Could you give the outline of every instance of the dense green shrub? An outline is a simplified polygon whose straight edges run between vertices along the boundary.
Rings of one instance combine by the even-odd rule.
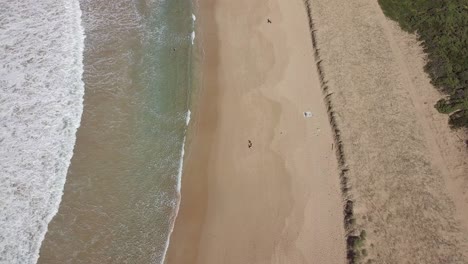
[[[429,74],[434,85],[448,96],[438,101],[435,105],[439,112],[450,114],[449,125],[454,128],[468,127],[468,0],[378,0],[385,14],[392,19],[397,21],[404,30],[411,32],[417,32],[420,38],[424,43],[429,59],[425,69]]]

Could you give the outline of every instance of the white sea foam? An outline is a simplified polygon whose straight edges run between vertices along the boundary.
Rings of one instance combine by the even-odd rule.
[[[191,43],[193,46],[194,42],[196,35],[195,30],[195,26],[196,16],[192,13],[193,26],[193,30],[191,34]]]
[[[83,71],[82,58],[84,38],[81,22],[81,12],[78,0],[2,0],[0,4],[0,60],[1,64],[0,71],[0,263],[34,263],[38,260],[40,246],[47,230],[47,225],[58,210],[68,167],[72,156],[77,130],[82,115],[84,86],[81,78]]]
[[[186,136],[185,134],[183,141],[181,152],[181,156],[179,164],[177,180],[177,190],[180,194],[181,188],[181,181],[183,168],[183,164],[185,151],[185,146]],[[188,126],[190,122],[191,116],[191,112],[189,109],[186,114],[186,131],[188,128]]]
[[[191,118],[191,112],[192,111],[188,110],[186,120],[186,126],[188,126],[190,122]]]
[[[173,230],[174,230],[175,220],[177,216],[179,210],[181,194],[181,184],[183,168],[184,159],[185,151],[186,136],[185,134],[183,141],[181,152],[181,156],[179,164],[177,180],[177,192],[178,196],[176,208],[175,207],[174,213],[171,218],[171,225],[167,240],[166,241],[165,247],[164,251],[162,255],[163,257],[161,263],[165,263],[165,259],[170,242],[170,240]],[[187,132],[188,128],[191,118],[191,112],[192,111],[188,110],[186,116],[186,130]]]

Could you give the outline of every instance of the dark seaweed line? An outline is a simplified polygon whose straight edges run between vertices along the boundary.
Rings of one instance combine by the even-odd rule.
[[[303,0],[305,5],[309,22],[309,27],[311,34],[312,45],[318,73],[320,80],[322,92],[324,95],[324,99],[327,109],[328,116],[333,135],[336,155],[340,172],[340,181],[342,196],[344,201],[343,206],[344,225],[346,234],[345,236],[347,247],[347,259],[349,264],[354,264],[356,261],[355,242],[358,237],[352,234],[355,232],[354,222],[353,203],[350,197],[349,190],[348,172],[349,172],[343,147],[343,143],[341,139],[341,135],[338,123],[335,114],[332,97],[328,87],[323,68],[319,49],[317,45],[316,29],[312,17],[310,0]]]

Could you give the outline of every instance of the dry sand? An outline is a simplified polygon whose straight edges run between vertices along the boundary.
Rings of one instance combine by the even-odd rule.
[[[271,0],[267,3],[244,0],[200,0],[201,44],[205,50],[202,85],[193,123],[182,185],[182,201],[166,263],[343,263],[345,259],[342,202],[339,191],[337,163],[331,146],[333,141],[322,98],[302,1]],[[423,69],[425,57],[415,36],[402,32],[396,24],[386,19],[375,0],[306,0],[310,5],[321,68],[328,90],[334,119],[339,130],[338,137],[342,144],[348,182],[347,197],[354,202],[354,224],[349,225],[351,235],[366,231],[366,238],[356,251],[360,256],[354,260],[359,263],[468,263],[468,155],[460,135],[448,129],[446,116],[437,113],[432,104],[441,96],[431,85]],[[301,116],[303,110],[315,113],[311,119]],[[252,139],[252,150],[246,145]]]
[[[363,254],[357,262],[368,263],[468,263],[468,187],[467,155],[462,142],[447,126],[447,117],[437,113],[433,106],[440,95],[430,84],[427,75],[423,72],[424,56],[414,36],[404,33],[394,23],[385,18],[376,0],[310,0],[322,68],[330,91],[334,114],[338,125],[348,167],[347,177],[351,188],[348,193],[354,202],[355,232],[366,230],[367,238],[358,251]]]
[[[241,0],[199,0],[199,27],[197,37],[205,55],[201,66],[203,73],[188,144],[182,184],[182,201],[165,263],[183,264],[274,263],[328,263],[345,263],[345,237],[343,225],[342,199],[340,190],[336,158],[332,146],[333,140],[315,66],[306,12],[302,0],[277,0],[263,1]],[[312,117],[304,118],[304,110],[313,113]],[[248,140],[252,140],[252,148],[248,148]]]

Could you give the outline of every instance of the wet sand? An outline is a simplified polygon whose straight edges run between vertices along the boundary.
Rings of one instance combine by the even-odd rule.
[[[266,2],[243,0],[199,0],[197,40],[204,51],[200,89],[190,128],[182,184],[180,208],[165,263],[225,263],[345,263],[345,237],[343,225],[343,210],[336,159],[332,145],[333,140],[314,60],[306,12],[302,1],[273,0]],[[310,111],[313,117],[305,118],[304,111]],[[253,143],[249,149],[249,140]]]

